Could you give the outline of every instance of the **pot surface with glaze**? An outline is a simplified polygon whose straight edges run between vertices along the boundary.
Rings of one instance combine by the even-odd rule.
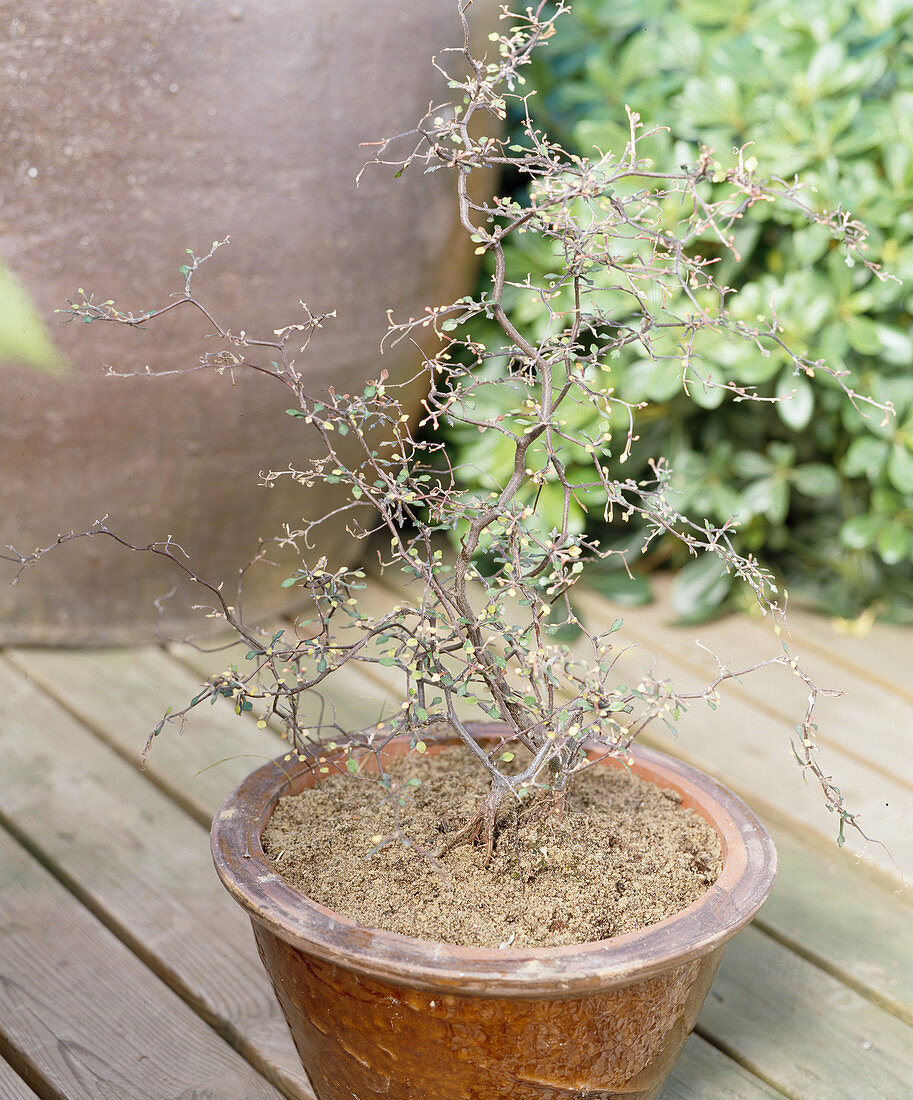
[[[770,838],[744,804],[710,778],[657,752],[635,749],[635,772],[674,791],[716,828],[724,847],[723,872],[707,893],[687,909],[638,933],[571,947],[519,951],[456,947],[365,928],[312,902],[286,884],[266,861],[258,839],[280,795],[314,781],[310,765],[268,765],[254,773],[227,801],[213,823],[213,854],[224,884],[251,916],[259,949],[319,1099],[394,1097],[400,1100],[534,1100],[563,1097],[656,1097],[693,1026],[717,968],[726,942],[755,915],[773,885],[777,860]]]

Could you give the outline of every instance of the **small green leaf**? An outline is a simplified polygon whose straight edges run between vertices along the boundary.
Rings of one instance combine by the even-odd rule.
[[[878,326],[866,316],[857,315],[850,318],[846,323],[846,331],[851,345],[855,350],[864,355],[877,355],[881,350],[882,344]]]
[[[864,475],[873,483],[879,478],[888,458],[890,448],[887,441],[866,435],[855,438],[850,445],[841,465],[843,472],[850,477]]]
[[[579,622],[565,620],[546,626],[547,633],[558,642],[564,644],[574,642],[582,633],[582,628]]]
[[[757,481],[748,486],[741,496],[738,514],[742,519],[749,519],[756,515],[763,515],[774,525],[779,526],[785,521],[789,507],[789,484],[783,477],[772,476]]]

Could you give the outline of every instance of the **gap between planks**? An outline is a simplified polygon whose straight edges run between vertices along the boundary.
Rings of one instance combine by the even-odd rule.
[[[20,1061],[17,1052],[9,1049],[0,1032],[0,1100],[39,1100],[38,1096],[30,1087],[20,1074],[5,1058],[9,1057],[21,1070],[23,1075],[30,1075],[30,1069]]]

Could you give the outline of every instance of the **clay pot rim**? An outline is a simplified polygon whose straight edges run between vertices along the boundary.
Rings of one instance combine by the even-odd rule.
[[[301,787],[316,763],[312,760],[287,762],[281,757],[258,768],[229,795],[212,820],[211,841],[214,863],[224,885],[253,919],[299,950],[374,979],[398,982],[442,994],[456,992],[478,996],[572,996],[642,980],[720,948],[754,917],[773,887],[778,857],[769,834],[742,800],[704,772],[655,750],[634,746],[632,771],[652,782],[675,791],[716,829],[723,845],[723,869],[715,884],[687,908],[643,930],[600,941],[550,948],[502,949],[459,946],[418,939],[364,926],[309,899],[283,879],[268,863],[259,839],[280,797]],[[497,736],[497,723],[470,723],[479,738]]]

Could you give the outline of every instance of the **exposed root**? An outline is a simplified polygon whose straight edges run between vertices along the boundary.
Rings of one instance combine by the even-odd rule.
[[[435,853],[435,858],[439,859],[460,845],[481,843],[484,849],[484,860],[486,867],[490,863],[493,852],[495,827],[501,799],[489,797],[481,809],[466,825],[445,841]]]
[[[434,859],[440,859],[454,849],[464,844],[474,845],[478,844],[483,847],[486,867],[491,862],[499,816],[502,808],[511,795],[510,788],[506,785],[497,789],[492,789],[485,802],[475,815],[465,825],[444,841],[434,854]],[[544,794],[518,811],[516,822],[518,829],[521,818],[552,816],[562,820],[567,808],[567,790],[563,789]]]
[[[567,806],[567,788],[559,790],[552,790],[549,797],[550,805],[549,812],[551,816],[556,817],[559,821],[563,820]]]

